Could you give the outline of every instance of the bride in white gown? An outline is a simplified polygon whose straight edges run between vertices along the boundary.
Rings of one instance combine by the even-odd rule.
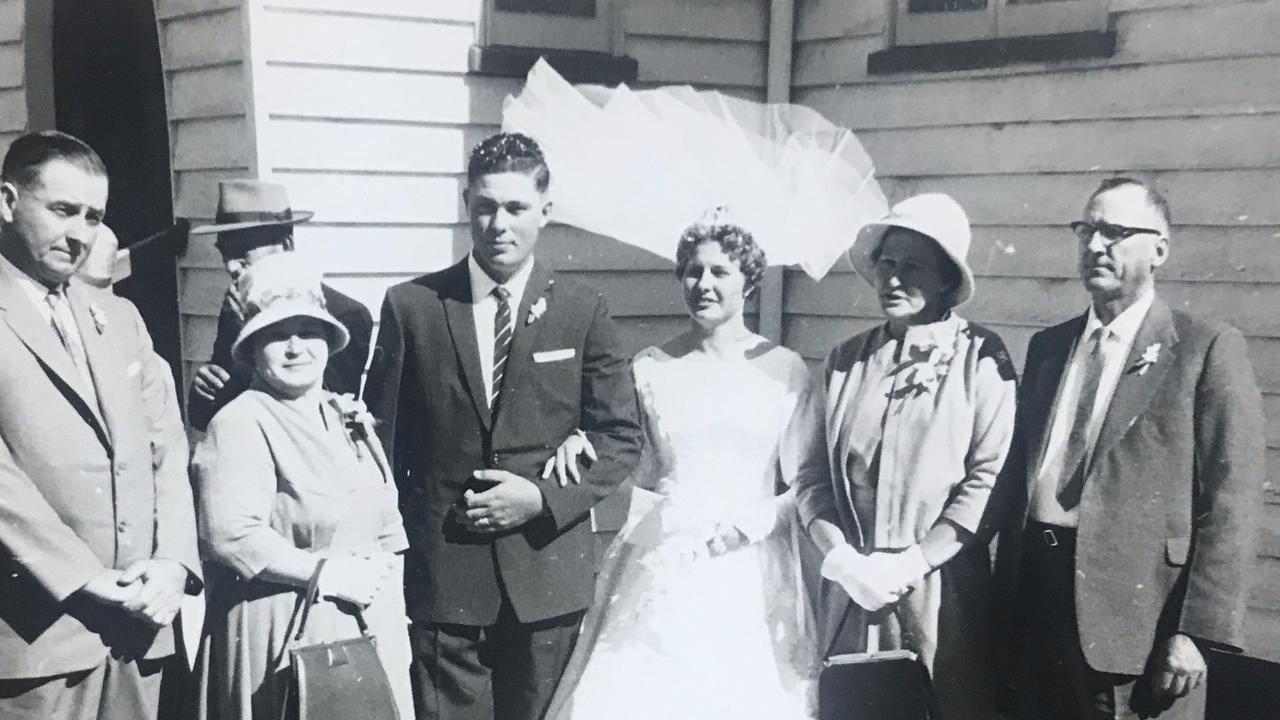
[[[632,479],[637,489],[629,520],[607,551],[599,576],[596,600],[546,718],[552,720],[678,720],[683,718],[805,720],[816,717],[816,683],[819,655],[798,559],[799,535],[792,493],[775,494],[779,479],[786,476],[776,449],[809,373],[799,356],[747,330],[742,307],[763,276],[764,257],[748,233],[715,210],[683,233],[677,255],[677,271],[692,321],[690,329],[659,347],[648,347],[635,357],[634,371],[647,438],[643,458]]]

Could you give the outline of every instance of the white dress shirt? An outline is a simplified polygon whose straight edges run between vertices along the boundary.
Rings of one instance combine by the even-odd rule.
[[[1051,417],[1050,430],[1043,446],[1031,491],[1030,516],[1037,521],[1067,527],[1077,527],[1078,509],[1064,510],[1056,495],[1064,474],[1074,472],[1075,467],[1065,468],[1067,443],[1080,401],[1080,393],[1090,348],[1088,340],[1098,328],[1105,328],[1102,342],[1103,368],[1087,427],[1088,437],[1084,461],[1087,467],[1115,390],[1132,347],[1134,339],[1154,300],[1154,293],[1148,290],[1109,324],[1104,326],[1091,305],[1082,334],[1077,340],[1068,365],[1060,382]]]
[[[468,255],[468,266],[472,291],[473,315],[486,398],[492,397],[495,324],[497,301],[491,292],[500,285],[488,275],[472,255]],[[533,259],[529,258],[524,265],[502,285],[508,290],[513,325],[513,334],[519,330],[517,320],[518,310],[532,271]]]

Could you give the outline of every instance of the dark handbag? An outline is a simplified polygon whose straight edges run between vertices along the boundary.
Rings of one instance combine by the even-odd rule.
[[[286,681],[281,711],[281,720],[400,720],[388,676],[376,651],[376,639],[369,634],[367,624],[357,609],[353,615],[361,633],[360,637],[287,649],[290,661],[289,676]],[[318,600],[318,582],[324,563],[322,558],[317,565],[286,633],[286,647],[302,638],[311,609]],[[293,632],[293,622],[297,620],[297,632]]]
[[[835,633],[819,678],[819,720],[928,720],[936,716],[929,672],[922,660],[911,650],[898,650],[840,654],[831,654],[854,607],[851,601]],[[878,645],[878,624],[869,625],[867,647]]]

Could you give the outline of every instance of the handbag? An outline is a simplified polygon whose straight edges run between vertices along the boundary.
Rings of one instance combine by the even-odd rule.
[[[370,634],[366,623],[358,608],[353,616],[360,631],[359,637],[303,646],[288,647],[301,641],[311,609],[317,601],[320,574],[325,562],[323,557],[317,564],[298,607],[290,621],[285,641],[290,664],[281,706],[281,720],[399,720],[399,715],[388,677],[376,650],[376,638]],[[283,652],[277,670],[283,665]],[[296,620],[297,626],[296,634],[292,631]]]
[[[842,654],[831,654],[854,608],[851,600],[835,633],[819,676],[819,720],[926,720],[937,717],[928,669],[916,653],[906,649]],[[876,647],[879,642],[879,623],[867,627],[867,648]]]

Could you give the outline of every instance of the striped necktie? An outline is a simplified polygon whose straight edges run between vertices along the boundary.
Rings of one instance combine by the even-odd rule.
[[[504,287],[498,286],[491,292],[497,302],[497,309],[494,325],[495,334],[494,338],[491,392],[489,399],[489,405],[491,409],[495,407],[502,385],[506,365],[514,330],[511,308],[509,303],[510,291]]]
[[[1111,333],[1106,329],[1099,327],[1092,333],[1088,341],[1089,351],[1084,363],[1082,381],[1075,414],[1064,451],[1064,462],[1057,492],[1057,497],[1063,508],[1069,511],[1080,503],[1089,459],[1088,454],[1089,426],[1098,394],[1105,361],[1103,343]]]

